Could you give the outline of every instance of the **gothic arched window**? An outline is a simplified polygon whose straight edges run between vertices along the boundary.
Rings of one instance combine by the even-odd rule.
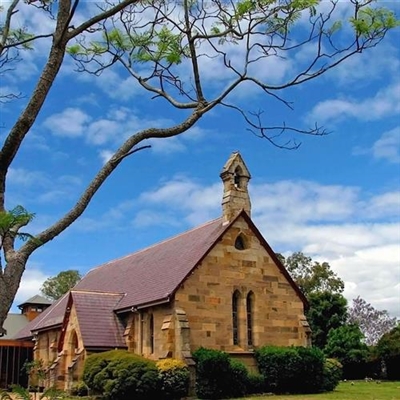
[[[233,330],[232,329],[233,340],[233,344],[238,346],[239,342],[239,310],[240,294],[237,290],[233,293],[232,298],[232,324]]]
[[[247,327],[247,342],[249,346],[253,346],[254,342],[253,341],[253,335],[254,313],[254,294],[251,290],[247,295],[246,300],[246,305]]]
[[[154,352],[154,319],[153,314],[150,314],[149,323],[149,333],[150,349],[150,353],[153,354]]]

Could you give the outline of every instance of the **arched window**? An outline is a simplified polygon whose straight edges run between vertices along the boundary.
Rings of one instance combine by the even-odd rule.
[[[254,313],[254,292],[250,291],[247,296],[246,301],[246,305],[247,325],[247,342],[249,346],[253,346],[253,333]]]
[[[246,249],[246,241],[243,235],[244,234],[239,234],[236,239],[235,242],[235,248],[239,250],[242,250]]]
[[[154,352],[154,319],[153,314],[150,314],[149,325],[149,331],[150,349],[150,353],[153,354]]]
[[[235,168],[234,175],[234,184],[236,188],[241,188],[241,180],[242,170],[239,166]]]
[[[233,344],[238,346],[239,342],[239,313],[238,315],[239,310],[240,294],[237,290],[233,293],[232,298],[232,322],[233,332],[232,330],[233,338]]]

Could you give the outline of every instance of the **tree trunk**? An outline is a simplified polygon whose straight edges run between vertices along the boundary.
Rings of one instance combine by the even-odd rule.
[[[4,271],[0,276],[0,337],[7,333],[6,332],[3,325],[9,311],[14,300],[16,294],[18,290],[23,272],[24,272],[27,260],[19,254],[15,253],[11,259],[7,263],[5,267]]]

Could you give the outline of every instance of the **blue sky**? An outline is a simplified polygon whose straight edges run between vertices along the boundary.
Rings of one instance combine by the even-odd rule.
[[[233,99],[247,111],[262,109],[269,125],[285,122],[296,127],[312,126],[316,121],[332,133],[322,138],[287,134],[284,139],[294,138],[302,143],[299,149],[290,151],[279,149],[251,134],[238,114],[226,109],[214,109],[193,128],[180,137],[150,141],[151,147],[127,158],[103,186],[82,217],[66,231],[32,255],[16,299],[16,305],[37,293],[44,279],[66,269],[77,269],[83,274],[99,264],[135,251],[221,215],[222,185],[219,176],[222,167],[232,151],[240,151],[252,175],[250,186],[253,219],[273,249],[286,255],[300,250],[317,260],[327,261],[346,283],[345,295],[350,300],[359,295],[379,309],[388,309],[393,316],[400,316],[400,28],[389,34],[379,46],[353,58],[316,80],[283,92],[285,99],[293,102],[293,111],[246,85],[235,93]],[[7,209],[20,204],[37,215],[27,230],[32,233],[39,232],[67,212],[94,175],[125,137],[145,127],[170,125],[182,119],[182,111],[175,111],[160,99],[151,100],[121,69],[108,70],[99,77],[74,72],[74,61],[68,57],[47,102],[10,170],[7,192]],[[49,45],[44,41],[33,51],[23,54],[24,60],[16,65],[15,69],[0,76],[1,93],[13,90],[29,96]],[[295,59],[277,60],[258,64],[260,74],[277,83],[288,74],[293,66],[307,58],[307,49]],[[25,103],[25,98],[0,105],[2,140]],[[202,73],[207,90],[211,92],[225,83],[224,69],[209,59]],[[29,18],[30,8],[22,7],[17,21],[41,32],[51,28],[51,23],[42,16]],[[398,2],[387,2],[386,6],[399,10]],[[345,11],[346,7],[346,2],[339,2]]]

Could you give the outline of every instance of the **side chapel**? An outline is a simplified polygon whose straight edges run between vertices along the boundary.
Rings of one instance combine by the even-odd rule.
[[[233,152],[219,175],[223,182],[222,217],[129,255],[106,263],[93,269],[68,293],[17,334],[18,339],[34,339],[34,359],[42,359],[48,367],[46,384],[68,390],[81,376],[85,359],[89,354],[116,348],[126,349],[152,359],[160,359],[170,357],[182,359],[189,365],[193,365],[192,352],[200,346],[222,350],[243,361],[251,368],[256,368],[252,350],[262,345],[309,345],[310,329],[304,314],[307,300],[252,221],[248,184],[251,176],[240,154]]]

